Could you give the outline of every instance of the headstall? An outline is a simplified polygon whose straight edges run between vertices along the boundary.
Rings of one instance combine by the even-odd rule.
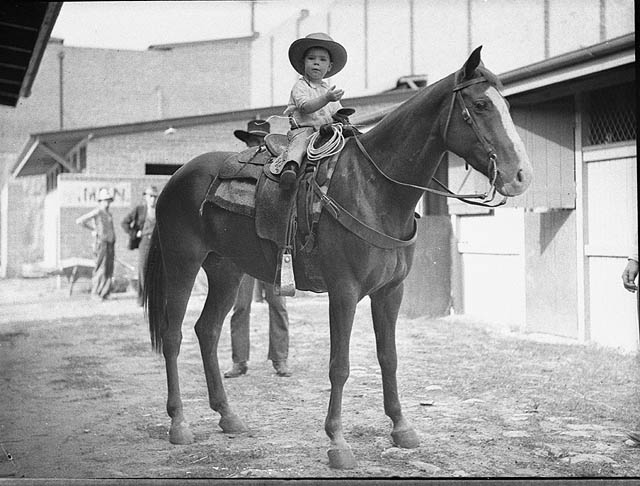
[[[456,82],[445,126],[443,137],[446,145],[447,134],[455,103],[457,99],[462,109],[462,116],[465,121],[469,125],[487,153],[487,176],[490,182],[490,187],[486,192],[479,194],[456,194],[434,177],[432,179],[442,190],[416,185],[395,180],[383,172],[366,150],[357,136],[354,136],[356,143],[361,151],[383,177],[395,184],[428,192],[441,196],[459,199],[469,204],[487,207],[496,207],[504,205],[508,198],[503,195],[501,201],[493,203],[496,195],[496,188],[495,183],[498,175],[496,150],[482,134],[476,122],[463,99],[461,92],[464,88],[477,83],[487,82],[486,77],[482,76],[460,83]],[[441,155],[437,165],[439,165],[447,152],[446,149]]]

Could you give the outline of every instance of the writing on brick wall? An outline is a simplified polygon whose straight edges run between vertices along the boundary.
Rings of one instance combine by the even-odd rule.
[[[97,205],[97,201],[98,193],[101,188],[107,188],[111,190],[114,196],[112,207],[131,207],[131,182],[119,182],[96,180],[85,181],[71,180],[60,180],[58,186],[59,207],[93,207]]]

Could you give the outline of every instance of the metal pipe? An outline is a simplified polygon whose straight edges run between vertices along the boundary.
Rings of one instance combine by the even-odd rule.
[[[364,0],[364,13],[363,11],[364,16],[364,88],[367,89],[368,87],[368,39],[369,41],[368,34],[368,9],[369,5],[368,0]]]
[[[414,14],[414,0],[410,0],[409,7],[409,20],[410,24],[409,31],[410,40],[409,38],[410,60],[410,74],[415,74],[415,58],[414,45],[415,39]]]
[[[472,43],[472,0],[467,0],[467,52],[471,53],[473,48]]]
[[[544,10],[543,14],[544,30],[544,57],[545,59],[549,58],[550,54],[550,9],[549,0],[544,0]]]
[[[251,16],[250,20],[251,24],[250,26],[251,28],[251,32],[252,36],[255,35],[255,12],[256,0],[252,0],[251,3]]]
[[[63,50],[58,51],[59,65],[59,127],[61,131],[64,127],[64,90],[63,81],[64,83],[63,68],[63,62],[65,55]]]
[[[269,40],[271,41],[269,45],[270,49],[270,67],[271,65],[270,72],[270,106],[273,106],[275,102],[274,99],[274,37],[270,36]]]
[[[599,32],[600,38],[600,42],[602,42],[606,40],[606,1],[604,0],[600,0],[600,28]]]
[[[306,19],[309,15],[309,10],[305,9],[301,9],[298,17],[296,20],[296,38],[300,38],[300,28],[302,21]]]

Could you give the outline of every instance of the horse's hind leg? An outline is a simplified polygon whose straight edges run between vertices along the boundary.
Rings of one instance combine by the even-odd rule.
[[[397,317],[403,294],[403,283],[390,288],[386,287],[371,296],[371,308],[375,334],[378,360],[381,368],[384,400],[384,407],[386,415],[390,417],[393,423],[392,438],[396,446],[404,448],[414,448],[419,446],[419,439],[415,431],[409,423],[403,416],[397,390],[396,372],[397,368],[397,359],[395,335]]]
[[[208,283],[208,293],[203,310],[194,327],[199,341],[209,395],[210,407],[222,415],[219,424],[225,433],[234,433],[243,432],[247,430],[243,422],[231,409],[228,403],[221,376],[217,354],[217,349],[221,331],[225,317],[233,305],[242,274],[232,262],[210,254],[202,265],[207,275]]]
[[[189,444],[193,442],[194,438],[189,426],[184,417],[183,404],[181,399],[177,361],[182,339],[182,324],[193,285],[201,263],[194,258],[188,261],[175,259],[172,264],[168,264],[169,259],[165,259],[167,289],[166,300],[166,311],[167,325],[162,334],[162,349],[165,360],[168,387],[167,412],[171,419],[169,434],[170,442],[174,444]]]

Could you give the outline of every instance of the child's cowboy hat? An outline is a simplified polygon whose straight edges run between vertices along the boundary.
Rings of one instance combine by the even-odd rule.
[[[329,53],[331,58],[332,66],[325,76],[327,78],[335,75],[345,67],[347,60],[347,53],[345,48],[340,44],[336,42],[328,35],[324,33],[312,33],[303,38],[294,41],[291,45],[288,53],[290,62],[296,71],[301,75],[305,75],[304,64],[304,56],[307,50],[313,47],[320,47],[326,49]]]
[[[110,190],[106,188],[101,188],[99,191],[97,199],[98,203],[99,202],[103,200],[109,200],[113,201],[113,196]]]
[[[270,124],[266,121],[257,119],[248,122],[247,131],[241,130],[235,130],[234,135],[239,139],[246,143],[250,137],[264,137],[270,133]]]

